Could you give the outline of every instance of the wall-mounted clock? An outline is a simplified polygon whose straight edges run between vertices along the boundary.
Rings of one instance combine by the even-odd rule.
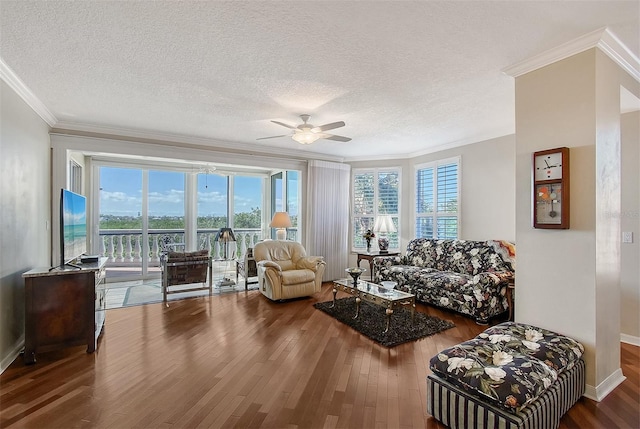
[[[533,193],[533,228],[552,229],[568,229],[570,216],[569,207],[570,203],[569,196],[569,148],[564,147],[535,152],[533,156],[533,176],[534,180]]]

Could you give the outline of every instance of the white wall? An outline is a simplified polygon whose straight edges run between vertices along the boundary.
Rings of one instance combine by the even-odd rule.
[[[600,400],[623,379],[620,369],[619,354],[620,304],[619,300],[620,258],[620,196],[620,84],[634,82],[599,49],[591,49],[518,77],[516,81],[516,128],[517,132],[516,173],[517,188],[516,227],[518,250],[518,266],[516,296],[516,320],[547,328],[575,338],[584,344],[587,369],[587,396]],[[531,223],[532,197],[531,155],[534,151],[567,145],[570,149],[571,179],[571,228],[567,230],[534,230]]]
[[[11,89],[4,82],[0,83],[0,228],[0,371],[4,370],[13,360],[22,347],[24,339],[24,283],[21,274],[32,268],[50,265],[50,164],[48,125]]]
[[[621,267],[620,284],[621,322],[620,327],[622,340],[633,344],[640,345],[640,173],[640,111],[622,115],[621,126],[622,157],[621,212],[621,230],[633,232],[633,243],[621,243]]]

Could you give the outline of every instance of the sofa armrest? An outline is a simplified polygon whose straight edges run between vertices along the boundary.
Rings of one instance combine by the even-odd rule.
[[[514,273],[510,271],[498,271],[494,272],[483,272],[479,273],[473,277],[473,283],[488,286],[494,286],[503,283],[512,281],[514,278]]]
[[[404,260],[402,256],[397,255],[395,256],[377,256],[373,258],[373,262],[374,270],[378,271],[378,268],[383,267],[387,267],[395,265],[403,265]]]
[[[308,257],[303,257],[298,260],[296,265],[298,269],[309,269],[313,271],[317,271],[318,267],[325,264],[324,257],[320,256],[306,256]]]

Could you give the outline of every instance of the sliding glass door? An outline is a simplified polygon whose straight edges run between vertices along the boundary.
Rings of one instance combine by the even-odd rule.
[[[143,254],[148,257],[142,259],[143,269],[143,276],[147,272],[160,272],[160,252],[164,250],[181,251],[186,250],[187,240],[185,233],[185,173],[172,171],[144,170],[144,173],[148,174],[148,179],[146,192],[147,196],[147,210],[142,214],[147,220],[147,228],[143,232],[143,243],[149,243],[149,251]],[[145,273],[144,267],[148,267]]]
[[[108,257],[110,264],[109,276],[116,276],[124,278],[141,276],[144,270],[141,263],[143,252],[143,200],[141,192],[143,188],[143,171],[135,168],[101,167],[99,178],[99,228],[96,253]]]
[[[111,278],[129,279],[144,278],[150,274],[159,273],[159,252],[168,245],[173,249],[185,249],[185,174],[180,172],[149,170],[145,169],[102,166],[99,170],[99,181],[100,185],[98,246],[97,253],[108,257],[107,276]]]
[[[299,230],[301,225],[299,211],[299,193],[300,183],[298,171],[284,171],[271,175],[271,218],[275,212],[288,212],[293,227],[287,229],[287,240],[300,241]],[[270,228],[271,239],[276,239],[275,229]]]
[[[232,255],[242,258],[247,250],[263,239],[273,212],[288,211],[293,225],[288,230],[288,239],[298,240],[299,216],[299,171],[282,171],[271,179],[272,190],[268,194],[266,186],[270,183],[266,174],[219,173],[214,172],[163,170],[141,166],[124,166],[104,161],[95,165],[95,176],[99,185],[99,198],[93,209],[97,231],[93,235],[93,252],[108,258],[107,275],[111,281],[119,281],[157,278],[160,274],[160,255],[163,250],[188,251],[207,248],[214,259],[221,257],[220,243],[216,242],[216,233],[223,227],[232,228],[236,239]]]

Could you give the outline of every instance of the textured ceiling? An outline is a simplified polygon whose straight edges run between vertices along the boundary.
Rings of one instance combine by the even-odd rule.
[[[299,150],[348,159],[377,158],[422,153],[448,145],[462,144],[514,133],[514,81],[500,70],[606,25],[635,56],[639,56],[640,1],[406,1],[347,2],[309,1],[112,2],[0,1],[0,57],[54,115],[59,127],[125,130],[188,138],[214,145],[224,142],[265,150]],[[288,130],[269,121],[276,120],[297,125],[305,112],[314,125],[343,120],[347,125],[331,132],[354,139],[347,143],[322,140],[303,147],[288,137],[257,141],[259,137],[287,134]]]

